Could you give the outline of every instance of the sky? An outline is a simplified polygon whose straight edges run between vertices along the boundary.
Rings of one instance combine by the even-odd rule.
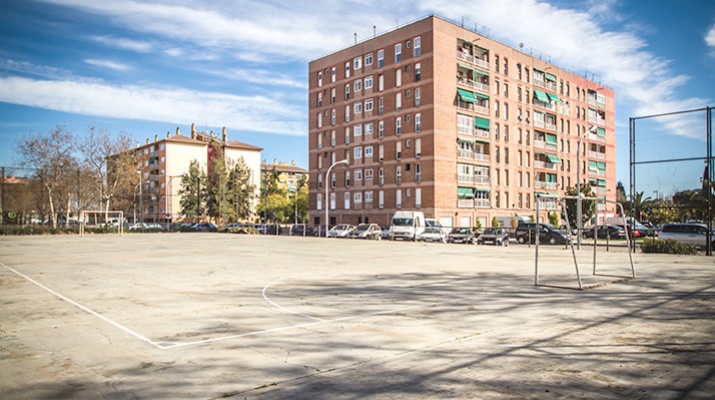
[[[308,62],[343,48],[432,14],[469,27],[515,48],[522,42],[525,50],[538,53],[560,67],[585,76],[614,89],[616,96],[617,178],[629,188],[629,118],[715,107],[715,0],[621,0],[580,1],[562,0],[379,1],[375,0],[250,1],[240,0],[111,0],[0,0],[0,166],[18,165],[14,149],[18,140],[29,133],[45,133],[59,125],[81,137],[92,127],[126,134],[142,143],[180,128],[187,135],[193,122],[198,130],[219,132],[226,126],[229,138],[264,148],[262,158],[272,163],[274,159],[308,168]],[[636,161],[661,161],[636,166],[636,190],[653,197],[699,186],[704,160],[665,162],[661,160],[701,158],[706,157],[706,116],[704,111],[668,117],[636,119]]]

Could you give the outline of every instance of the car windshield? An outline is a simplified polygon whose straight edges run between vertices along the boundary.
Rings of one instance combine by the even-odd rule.
[[[346,230],[350,227],[347,225],[338,225],[333,228],[335,230]]]
[[[432,227],[431,227],[424,229],[424,233],[440,233],[440,229]]]
[[[467,228],[455,228],[452,232],[452,233],[465,234],[467,233],[469,229]]]
[[[359,231],[367,231],[369,226],[367,225],[360,225],[354,230]]]
[[[395,226],[412,226],[413,224],[413,219],[411,218],[394,218],[391,223]]]
[[[495,228],[487,228],[486,230],[485,228],[484,234],[497,234],[498,232],[499,231]]]

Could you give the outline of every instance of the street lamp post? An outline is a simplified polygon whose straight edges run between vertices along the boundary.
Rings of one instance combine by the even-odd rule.
[[[144,232],[143,215],[143,197],[142,180],[141,171],[136,171],[139,175],[139,179],[140,207],[140,225],[142,232]]]
[[[326,234],[326,238],[328,237],[327,232],[329,228],[329,209],[330,205],[329,198],[329,186],[330,188],[329,180],[330,172],[335,165],[343,164],[348,165],[348,162],[345,158],[344,160],[338,161],[332,164],[328,169],[325,175],[325,216]]]
[[[589,132],[593,132],[596,127],[590,127],[588,131],[584,132],[579,138],[578,142],[577,155],[577,182],[576,186],[577,196],[577,249],[580,250],[582,242],[582,198],[583,196],[581,192],[581,162],[580,158],[581,152],[582,142],[585,137]]]

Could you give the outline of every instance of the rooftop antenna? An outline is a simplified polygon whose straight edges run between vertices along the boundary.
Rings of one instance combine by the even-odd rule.
[[[356,45],[357,43],[357,33],[354,33],[354,39]]]

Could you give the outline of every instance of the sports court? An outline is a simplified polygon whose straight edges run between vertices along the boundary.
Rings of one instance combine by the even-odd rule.
[[[600,277],[590,276],[592,251],[586,248],[577,253],[584,283],[602,285],[586,291],[572,290],[577,285],[571,251],[561,246],[540,247],[540,283],[549,286],[534,286],[534,247],[513,244],[509,247],[431,244],[318,238],[253,236],[212,233],[160,233],[93,236],[0,237],[0,398],[143,399],[345,399],[370,398],[408,399],[461,398],[498,399],[586,398],[710,398],[715,389],[715,265],[709,256],[633,255],[638,278],[607,285],[612,278],[630,274],[627,252],[615,249],[598,253]]]

